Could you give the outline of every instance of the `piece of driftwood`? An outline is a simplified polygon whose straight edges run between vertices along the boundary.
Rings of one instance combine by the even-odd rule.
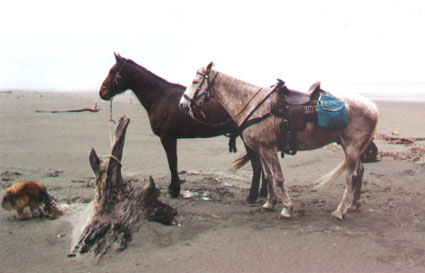
[[[153,179],[151,177],[149,182],[144,188],[134,188],[130,183],[123,180],[121,173],[121,161],[126,130],[130,120],[124,116],[120,118],[116,126],[115,135],[115,141],[112,147],[111,154],[103,164],[93,148],[89,155],[90,164],[96,176],[96,181],[95,198],[92,213],[85,228],[83,229],[78,242],[69,255],[71,257],[89,252],[93,252],[95,256],[101,256],[106,253],[112,245],[116,245],[118,250],[124,250],[132,238],[132,234],[139,229],[145,220],[149,220],[158,222],[169,225],[177,213],[177,211],[168,205],[158,200],[159,194],[159,190],[155,186]]]
[[[425,137],[420,137],[410,138],[406,137],[390,136],[382,134],[376,134],[376,137],[380,139],[382,139],[386,141],[390,144],[411,144],[417,141],[425,141]]]
[[[96,103],[93,107],[94,108],[83,108],[79,109],[61,110],[36,110],[37,113],[59,113],[76,112],[97,112],[101,110],[100,107],[99,109]]]

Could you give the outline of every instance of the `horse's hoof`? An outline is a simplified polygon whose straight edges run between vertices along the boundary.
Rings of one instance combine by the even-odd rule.
[[[181,195],[179,193],[169,192],[169,193],[172,198],[177,198]]]
[[[265,205],[264,203],[262,207],[262,208],[268,211],[272,211],[274,209],[275,203],[276,202],[271,203],[273,202],[266,201]]]
[[[280,218],[289,219],[292,217],[290,213],[289,212],[288,208],[283,208],[280,215]]]
[[[169,193],[172,198],[178,198],[180,194],[180,189],[178,189],[176,190],[170,187],[168,190]]]
[[[267,196],[267,190],[261,190],[259,194],[260,197],[266,198]]]
[[[350,209],[351,210],[356,211],[354,210],[359,210],[361,206],[361,203],[358,201],[354,201],[351,206]]]
[[[248,203],[255,203],[257,199],[257,197],[249,195],[246,200]]]
[[[334,217],[339,220],[344,220],[344,216],[341,211],[337,210],[333,212],[332,215]]]

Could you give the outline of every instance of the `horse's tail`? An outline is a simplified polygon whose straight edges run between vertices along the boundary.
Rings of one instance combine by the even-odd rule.
[[[250,161],[252,153],[247,153],[245,154],[234,161],[234,163],[235,163],[231,169],[231,171],[236,171],[242,167],[249,161]]]
[[[314,188],[317,189],[323,188],[323,187],[334,183],[339,176],[347,169],[347,163],[345,159],[344,160],[344,161],[339,164],[338,167],[333,170],[319,179],[315,184],[316,184]]]
[[[326,186],[333,184],[337,179],[347,168],[347,163],[345,159],[344,160],[344,161],[339,164],[338,167],[333,170],[319,179],[315,184],[315,189],[320,189]],[[360,155],[363,154],[372,140],[376,129],[376,125],[371,135],[368,140],[364,144],[361,150],[360,151]]]
[[[347,169],[347,163],[345,159],[344,160],[344,161],[338,165],[338,167],[322,177],[315,183],[315,189],[319,189],[323,187],[334,183],[339,176]],[[375,126],[368,139],[363,145],[361,150],[360,151],[360,155],[364,153],[366,150],[368,146],[373,139],[377,128],[378,114],[376,114],[376,122]],[[376,108],[376,113],[378,113],[377,110]]]

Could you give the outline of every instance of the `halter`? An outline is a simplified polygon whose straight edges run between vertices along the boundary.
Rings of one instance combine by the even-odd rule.
[[[125,60],[118,71],[115,75],[112,81],[113,85],[112,83],[112,88],[111,92],[115,92],[116,86],[118,85],[118,81],[123,77],[120,75],[122,71],[128,60],[129,59],[125,59]],[[102,88],[107,89],[109,89],[106,86],[102,85]]]
[[[116,86],[118,84],[118,80],[122,78],[120,74],[122,71],[128,60],[129,59],[125,59],[125,60],[119,70],[116,74],[113,81]]]

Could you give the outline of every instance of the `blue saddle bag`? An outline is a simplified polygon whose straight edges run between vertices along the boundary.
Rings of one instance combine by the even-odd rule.
[[[348,122],[348,116],[347,111],[345,106],[345,102],[337,98],[328,92],[323,92],[320,98],[319,103],[317,108],[318,116],[318,122],[319,126],[323,128],[334,129],[341,129],[347,126]]]

